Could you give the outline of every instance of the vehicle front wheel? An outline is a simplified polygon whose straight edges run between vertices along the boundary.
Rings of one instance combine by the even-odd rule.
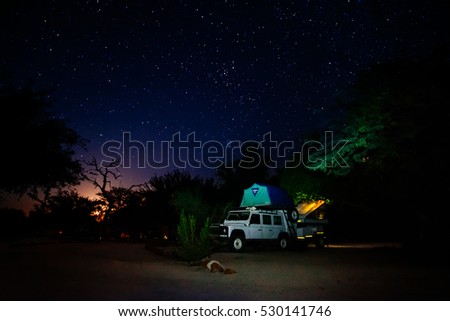
[[[243,250],[245,246],[245,239],[242,235],[236,234],[232,236],[230,244],[232,250],[239,252],[243,251]]]

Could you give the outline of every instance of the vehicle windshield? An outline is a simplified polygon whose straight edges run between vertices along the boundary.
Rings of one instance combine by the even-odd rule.
[[[250,213],[249,211],[230,211],[227,216],[226,220],[241,221],[243,221],[248,220]]]

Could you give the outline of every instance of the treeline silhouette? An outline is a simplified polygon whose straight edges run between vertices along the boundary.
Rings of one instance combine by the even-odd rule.
[[[213,221],[220,221],[226,209],[238,205],[244,189],[256,182],[282,186],[297,202],[317,195],[332,200],[327,209],[330,221],[331,237],[342,240],[395,240],[413,248],[428,246],[439,247],[448,245],[447,228],[450,222],[445,200],[449,193],[449,168],[445,151],[450,145],[447,129],[450,119],[449,46],[441,46],[429,57],[378,64],[360,74],[354,85],[337,102],[333,120],[302,139],[324,141],[324,131],[333,131],[334,143],[312,153],[304,166],[271,170],[262,163],[257,164],[251,169],[244,169],[237,160],[233,166],[218,168],[216,179],[207,179],[176,170],[163,175],[151,177],[141,185],[128,188],[112,187],[101,192],[98,201],[79,196],[75,189],[77,182],[87,178],[83,165],[72,158],[74,146],[82,145],[83,140],[62,122],[55,120],[47,110],[46,96],[27,90],[13,90],[4,87],[0,93],[2,119],[2,137],[10,137],[4,145],[3,167],[0,178],[0,187],[3,191],[29,195],[39,202],[26,218],[23,212],[5,208],[1,214],[3,237],[19,236],[25,233],[52,233],[58,235],[92,234],[115,239],[139,239],[158,238],[176,239],[176,228],[182,210],[197,217],[201,223],[207,216]],[[334,148],[337,141],[346,141],[338,148]],[[20,139],[19,131],[30,139]]]

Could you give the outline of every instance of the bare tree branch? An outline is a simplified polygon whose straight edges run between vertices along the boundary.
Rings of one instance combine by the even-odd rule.
[[[102,196],[105,196],[107,192],[111,190],[111,185],[112,183],[109,177],[113,177],[114,179],[118,179],[121,175],[117,167],[118,164],[112,162],[106,166],[100,166],[94,156],[90,161],[85,161],[86,165],[90,166],[90,167],[83,176],[85,180],[93,184],[95,188],[99,188]]]

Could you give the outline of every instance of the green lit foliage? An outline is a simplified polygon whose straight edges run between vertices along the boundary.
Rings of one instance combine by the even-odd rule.
[[[167,227],[169,234],[169,239],[176,239],[176,228],[179,221],[181,210],[184,209],[187,215],[195,215],[198,220],[202,220],[215,212],[220,199],[217,193],[218,188],[213,179],[206,179],[199,176],[192,176],[189,172],[176,169],[160,176],[155,175],[141,186],[140,191],[143,198],[143,205],[153,217],[153,221],[159,225]]]
[[[327,187],[331,178],[319,171],[312,171],[301,166],[296,168],[284,169],[280,174],[280,186],[289,194],[296,204],[303,202],[308,202],[318,200],[325,200],[328,204],[330,201],[329,197],[324,196],[328,194]]]
[[[371,97],[359,103],[357,108],[352,106],[347,118],[343,124],[340,131],[332,133],[332,140],[329,132],[320,140],[325,143],[324,149],[319,150],[310,157],[315,160],[320,159],[321,161],[315,162],[313,166],[308,166],[309,169],[339,176],[344,176],[350,173],[354,167],[364,163],[377,166],[387,157],[394,157],[395,151],[385,134],[389,129],[391,125],[390,114],[383,112],[382,108],[385,98],[384,94],[376,97]]]
[[[178,257],[189,262],[198,261],[208,256],[211,252],[211,244],[209,236],[209,218],[206,218],[203,224],[199,225],[197,218],[193,215],[186,215],[183,209],[180,216],[180,221],[177,227],[179,242],[179,247],[176,253]]]
[[[303,203],[307,203],[319,200],[323,200],[325,203],[326,204],[330,204],[331,202],[331,200],[321,195],[315,193],[311,193],[297,192],[294,197],[294,203],[296,204]]]
[[[339,176],[347,175],[356,168],[383,171],[390,169],[398,169],[417,172],[433,163],[444,169],[446,167],[444,158],[439,154],[431,151],[447,146],[449,140],[445,130],[450,120],[447,106],[449,99],[449,81],[448,77],[449,65],[449,49],[438,50],[428,59],[413,61],[403,61],[378,65],[360,74],[353,88],[339,106],[344,116],[335,126],[339,128],[334,133],[333,146],[340,140],[347,142],[342,148],[333,149],[328,145],[326,160],[311,169]],[[344,167],[332,161],[342,159],[350,166]],[[316,152],[315,159],[324,157],[324,149]]]
[[[339,198],[343,209],[348,210],[350,204],[358,214],[366,213],[369,221],[371,216],[381,214],[390,218],[397,237],[416,246],[428,242],[447,244],[449,238],[445,237],[449,219],[441,203],[433,201],[448,198],[448,187],[438,187],[436,180],[446,182],[450,175],[445,150],[450,144],[450,137],[447,132],[450,116],[448,108],[450,100],[450,79],[448,75],[450,71],[450,49],[445,47],[437,50],[429,57],[410,61],[400,61],[377,65],[359,75],[354,87],[340,107],[342,119],[334,122],[334,145],[339,140],[346,140],[346,145],[339,149],[329,149],[328,158],[341,157],[350,166],[341,167],[327,161],[312,169],[337,179],[333,199]],[[323,157],[323,151],[318,151],[316,157]]]
[[[200,221],[205,220],[208,215],[210,208],[208,204],[204,200],[201,194],[198,190],[183,190],[176,192],[175,196],[171,203],[178,211],[183,211],[188,216],[194,216]]]
[[[171,203],[177,210],[180,214],[179,222],[177,226],[177,231],[179,246],[178,250],[176,254],[182,259],[191,262],[201,260],[210,254],[212,249],[211,245],[211,241],[209,237],[209,230],[210,220],[209,215],[212,211],[211,207],[204,199],[203,195],[199,190],[191,189],[185,189],[177,192]]]

